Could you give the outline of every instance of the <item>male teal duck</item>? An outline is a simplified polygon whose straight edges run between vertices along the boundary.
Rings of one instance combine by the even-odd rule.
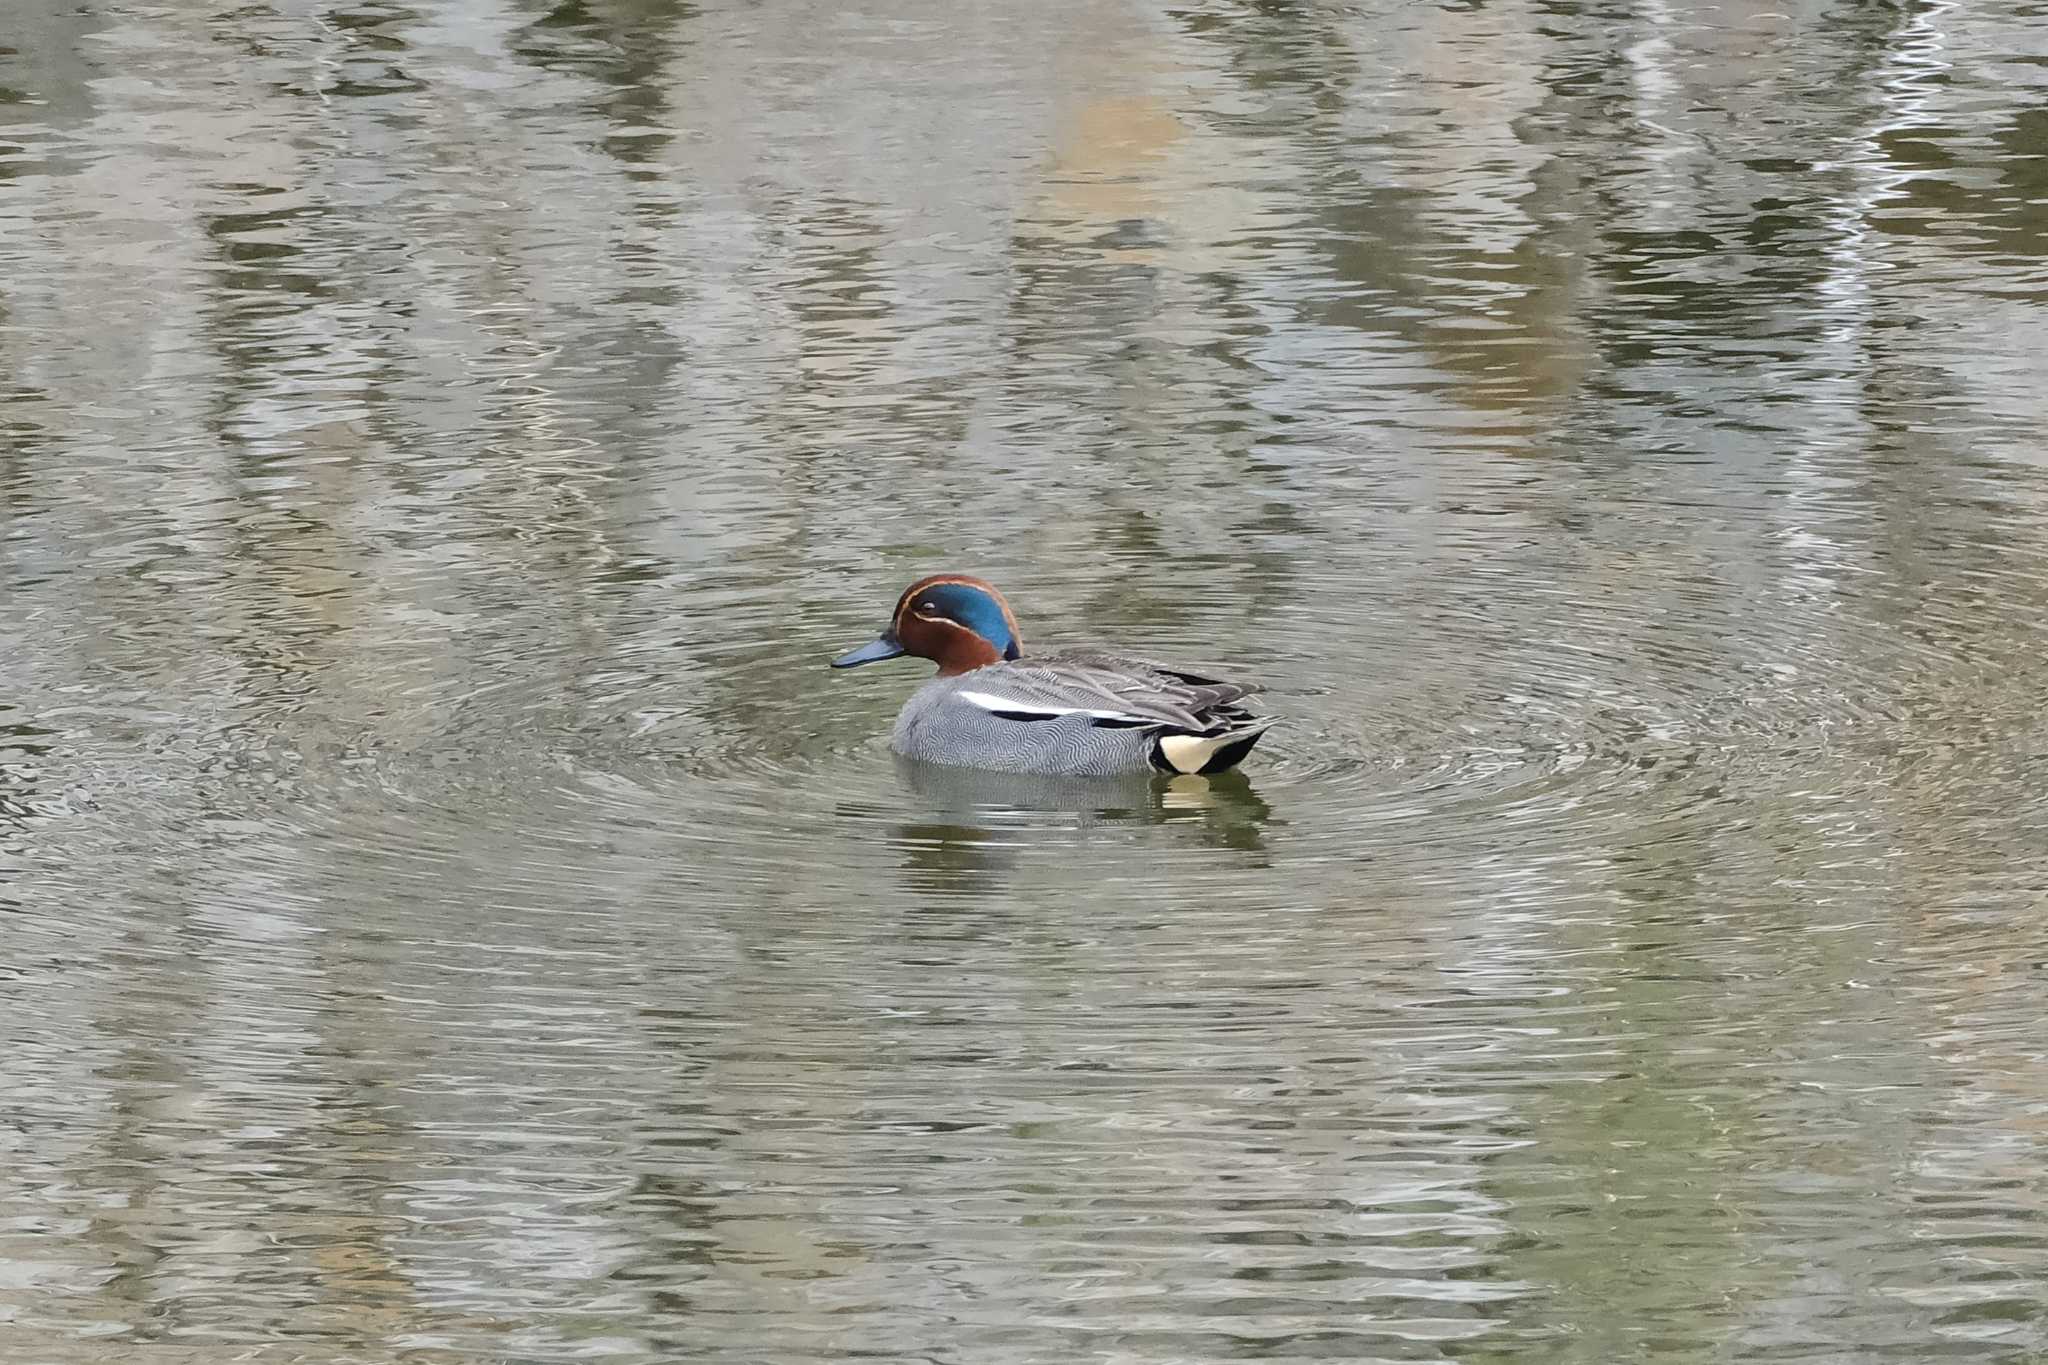
[[[911,695],[896,720],[891,745],[900,754],[934,763],[1024,773],[1100,777],[1150,771],[1209,775],[1234,767],[1249,753],[1272,721],[1254,716],[1238,703],[1257,689],[1126,656],[1090,651],[1023,658],[1016,619],[1001,594],[984,579],[942,573],[915,582],[899,596],[889,627],[874,641],[832,660],[834,668],[847,668],[909,654],[935,661],[939,673]]]

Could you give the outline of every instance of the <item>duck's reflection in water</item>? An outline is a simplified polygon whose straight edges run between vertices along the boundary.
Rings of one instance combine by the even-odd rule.
[[[893,833],[910,887],[927,891],[974,892],[994,889],[1018,859],[1053,852],[1080,839],[1155,826],[1181,826],[1206,846],[1263,854],[1262,828],[1272,820],[1272,810],[1240,772],[1234,770],[1214,777],[1138,775],[1114,778],[1080,778],[994,772],[936,765],[898,758],[898,769],[909,789],[930,814],[930,819],[897,823]]]

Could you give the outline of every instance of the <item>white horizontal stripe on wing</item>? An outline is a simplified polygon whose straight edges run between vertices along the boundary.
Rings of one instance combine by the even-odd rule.
[[[1155,718],[1125,712],[1081,707],[1064,707],[1021,702],[991,694],[963,689],[956,696],[986,711],[1003,711],[1050,717],[1081,715],[1095,719],[1120,720],[1141,723],[1153,722]]]

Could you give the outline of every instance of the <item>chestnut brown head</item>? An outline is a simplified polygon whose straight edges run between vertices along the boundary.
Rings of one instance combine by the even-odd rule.
[[[934,660],[942,675],[954,675],[1020,656],[1021,638],[1015,619],[1002,595],[987,581],[964,575],[942,573],[914,582],[899,598],[889,626],[876,640],[833,660],[832,667],[847,668],[907,654]]]

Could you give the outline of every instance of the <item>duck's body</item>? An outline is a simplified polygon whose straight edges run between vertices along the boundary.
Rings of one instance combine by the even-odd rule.
[[[994,663],[961,674],[936,676],[913,694],[897,717],[891,747],[906,756],[943,764],[1052,775],[1098,777],[1148,771],[1204,773],[1226,770],[1250,751],[1265,725],[1236,703],[1253,689],[1122,656],[1094,652],[1061,654]]]
[[[1123,655],[1083,651],[1023,659],[1013,616],[995,588],[978,579],[946,574],[913,584],[900,599],[891,625],[876,642],[833,661],[843,668],[911,652],[938,662],[941,672],[912,695],[897,718],[891,747],[908,757],[946,765],[1064,776],[1103,777],[1150,771],[1211,774],[1232,767],[1249,753],[1270,721],[1254,717],[1238,703],[1256,689]]]

